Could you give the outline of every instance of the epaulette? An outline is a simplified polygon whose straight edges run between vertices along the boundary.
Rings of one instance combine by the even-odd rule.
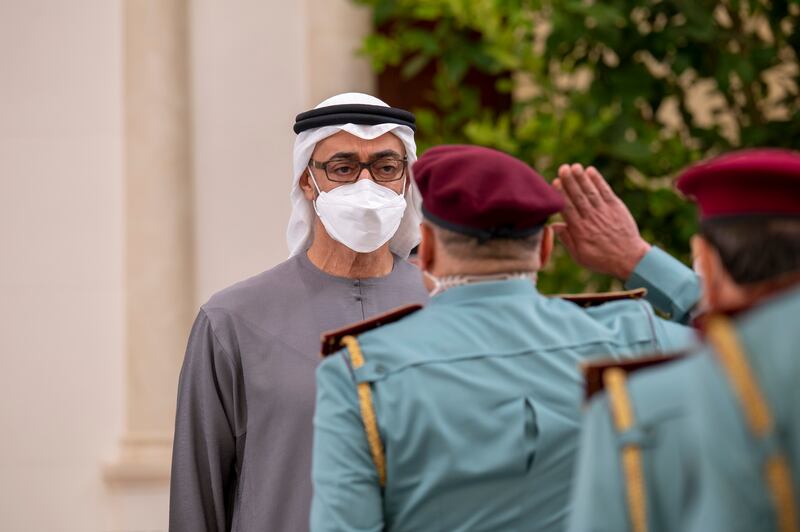
[[[635,300],[640,299],[646,296],[647,292],[647,288],[637,288],[632,290],[616,291],[601,293],[565,294],[556,294],[548,297],[560,298],[578,305],[584,308],[598,306],[608,302],[631,299]]]
[[[423,305],[417,304],[411,304],[393,309],[389,311],[366,320],[354,323],[341,328],[325,332],[321,335],[321,355],[323,358],[341,349],[341,339],[347,336],[355,336],[382,326],[396,321],[421,309]]]
[[[660,354],[642,357],[643,358],[621,360],[611,359],[606,359],[584,363],[581,368],[584,376],[585,392],[585,398],[587,401],[595,394],[603,390],[604,386],[604,373],[610,369],[617,368],[622,370],[626,375],[642,369],[652,367],[683,358],[687,353],[681,352],[667,355]]]

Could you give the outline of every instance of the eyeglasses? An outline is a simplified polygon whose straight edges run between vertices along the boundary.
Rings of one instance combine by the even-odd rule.
[[[324,170],[327,178],[331,181],[341,183],[351,183],[356,181],[362,170],[366,168],[375,182],[391,182],[403,178],[407,165],[407,157],[400,158],[392,157],[384,157],[365,163],[352,159],[333,159],[323,162],[319,162],[311,159],[310,163],[315,168]]]

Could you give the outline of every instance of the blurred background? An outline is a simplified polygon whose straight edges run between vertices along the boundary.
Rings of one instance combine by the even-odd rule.
[[[496,147],[526,160],[550,180],[563,161],[597,165],[632,209],[645,236],[686,260],[695,214],[671,189],[676,172],[690,162],[739,146],[800,147],[799,33],[800,1],[556,0],[226,0],[0,0],[0,471],[0,529],[4,531],[166,531],[169,467],[177,378],[188,331],[197,309],[214,291],[285,260],[294,116],[334,93],[363,90],[418,113],[420,151],[441,142],[467,142]],[[561,251],[540,284],[544,292],[589,291],[616,287],[615,281],[579,271]]]

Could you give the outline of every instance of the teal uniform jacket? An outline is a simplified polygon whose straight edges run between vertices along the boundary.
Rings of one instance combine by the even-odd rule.
[[[627,391],[634,411],[635,427],[621,433],[612,424],[608,397],[604,393],[592,402],[584,421],[574,487],[573,505],[568,531],[633,531],[620,451],[624,445],[635,444],[641,449],[643,467],[647,530],[651,532],[683,530],[708,531],[736,531],[777,530],[775,512],[763,477],[763,459],[771,449],[783,449],[792,467],[795,495],[800,492],[800,389],[797,384],[800,374],[800,329],[796,326],[800,312],[800,290],[796,289],[763,304],[733,322],[751,366],[776,420],[777,429],[766,438],[755,438],[745,423],[743,412],[713,349],[706,346],[687,358],[634,374],[627,382]]]
[[[694,442],[684,436],[689,432],[686,395],[691,387],[688,383],[696,377],[696,367],[703,362],[691,356],[659,367],[638,372],[627,383],[627,392],[632,404],[635,423],[633,428],[622,432],[614,427],[606,393],[600,394],[592,400],[583,419],[568,528],[569,532],[621,532],[633,530],[631,526],[625,479],[620,457],[623,446],[633,445],[641,449],[645,484],[649,486],[653,478],[658,480],[658,487],[669,485],[669,489],[646,489],[646,501],[648,532],[683,530],[683,513],[694,498],[692,474],[696,467],[691,461],[697,455],[687,448]],[[681,270],[667,254],[654,247],[637,266],[625,287],[644,287],[648,289],[648,298],[659,310],[680,322],[689,321],[692,309],[700,297],[700,284],[697,277]]]
[[[693,442],[685,437],[689,430],[688,407],[686,395],[691,387],[688,382],[695,377],[698,364],[702,362],[694,355],[658,367],[637,372],[627,382],[627,391],[634,413],[634,427],[625,431],[618,431],[612,420],[608,398],[605,392],[592,400],[583,421],[573,491],[573,500],[568,530],[572,532],[622,532],[634,530],[630,523],[626,481],[621,462],[621,449],[626,445],[636,445],[641,451],[646,489],[647,528],[648,532],[684,530],[683,513],[696,495],[692,489],[696,454],[689,447]]]
[[[647,300],[657,309],[671,320],[680,323],[688,323],[692,318],[691,313],[700,298],[701,288],[698,277],[689,269],[658,247],[653,246],[637,265],[624,287],[629,289],[642,288],[647,288]]]
[[[581,410],[583,384],[579,364],[597,357],[633,358],[641,354],[679,349],[695,342],[693,330],[656,317],[648,302],[631,300],[613,302],[585,310],[567,301],[541,296],[529,280],[481,283],[453,288],[433,298],[426,309],[358,337],[365,364],[353,370],[352,354],[346,349],[326,359],[317,370],[317,394],[312,472],[314,488],[311,518],[312,531],[509,531],[562,530],[565,525]],[[386,486],[382,490],[365,433],[355,386],[370,382],[379,430],[386,457]],[[675,261],[674,276],[694,276]]]
[[[689,434],[695,438],[698,456],[696,508],[688,512],[689,522],[687,529],[698,532],[710,530],[741,531],[779,530],[777,513],[764,473],[765,459],[776,451],[780,451],[786,460],[792,484],[795,515],[794,530],[800,530],[800,326],[800,285],[758,306],[735,321],[736,331],[750,368],[774,420],[774,429],[762,437],[755,437],[746,420],[740,401],[716,356],[707,353],[690,390]]]

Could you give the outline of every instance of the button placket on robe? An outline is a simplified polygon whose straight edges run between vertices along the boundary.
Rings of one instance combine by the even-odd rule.
[[[353,284],[353,297],[355,301],[361,304],[362,308],[362,314],[364,313],[363,304],[363,299],[362,284],[360,280],[355,280]]]

